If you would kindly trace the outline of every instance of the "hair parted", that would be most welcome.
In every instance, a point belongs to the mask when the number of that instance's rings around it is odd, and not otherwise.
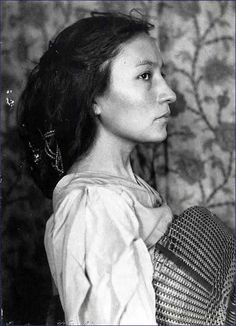
[[[96,97],[104,93],[109,83],[111,59],[119,53],[120,45],[139,33],[147,33],[154,26],[144,20],[136,18],[131,15],[127,15],[116,13],[105,13],[93,12],[91,17],[82,19],[71,25],[58,34],[54,41],[49,43],[49,48],[42,56],[39,62],[31,72],[18,104],[18,123],[19,131],[25,147],[27,164],[33,178],[46,197],[51,198],[53,190],[56,184],[76,160],[87,153],[95,140],[97,129],[96,119],[93,109],[93,104]]]

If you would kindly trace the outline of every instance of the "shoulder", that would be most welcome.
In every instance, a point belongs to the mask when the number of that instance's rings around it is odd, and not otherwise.
[[[109,252],[116,248],[116,252],[120,252],[133,241],[133,239],[139,237],[139,225],[133,205],[131,200],[122,190],[108,187],[104,185],[94,184],[79,184],[73,181],[65,187],[59,192],[55,193],[54,202],[54,209],[52,230],[54,242],[58,236],[59,242],[63,240],[64,244],[70,251],[70,253],[76,256],[78,252],[85,252],[84,245],[88,249],[96,242],[96,248],[100,248],[102,252]],[[104,241],[106,241],[106,245],[104,248]]]
[[[127,205],[131,207],[134,205],[132,196],[130,196],[128,192],[124,191],[123,187],[116,184],[109,184],[108,182],[101,180],[94,182],[94,180],[78,178],[68,175],[63,178],[58,184],[54,191],[53,196],[53,206],[55,211],[66,204],[70,204],[69,205],[77,203],[78,204],[83,202],[83,204],[96,206],[100,203],[104,203],[116,205]]]
[[[53,199],[54,221],[57,225],[65,224],[70,229],[76,225],[84,224],[88,225],[90,222],[90,228],[100,227],[104,228],[106,224],[111,226],[112,224],[118,227],[124,226],[124,227],[132,232],[138,228],[138,222],[134,206],[133,198],[119,186],[105,183],[91,183],[90,180],[82,181],[81,178],[73,178],[69,177],[64,179],[55,190]]]

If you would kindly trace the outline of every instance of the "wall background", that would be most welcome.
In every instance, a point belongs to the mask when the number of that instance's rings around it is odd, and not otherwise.
[[[184,209],[192,205],[203,205],[214,211],[229,227],[234,228],[234,100],[235,96],[234,73],[234,41],[235,1],[170,1],[1,1],[2,19],[2,62],[1,66],[2,84],[1,136],[2,140],[2,176],[1,180],[3,201],[2,240],[2,266],[3,302],[4,320],[8,322],[12,321],[16,324],[41,324],[45,322],[51,293],[50,275],[43,246],[43,234],[46,221],[51,212],[51,202],[44,199],[40,192],[26,174],[23,155],[21,151],[15,123],[17,99],[24,86],[27,75],[48,45],[50,39],[62,29],[76,20],[87,16],[91,10],[105,11],[116,10],[127,13],[133,8],[140,10],[156,27],[152,34],[158,41],[162,50],[169,82],[177,94],[177,101],[172,107],[172,118],[169,125],[169,137],[165,143],[139,146],[133,156],[133,164],[136,172],[161,192],[175,213],[179,213]]]

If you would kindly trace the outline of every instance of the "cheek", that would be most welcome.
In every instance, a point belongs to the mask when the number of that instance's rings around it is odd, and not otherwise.
[[[110,107],[107,107],[106,114],[104,114],[102,118],[102,122],[105,128],[118,135],[128,136],[128,135],[133,133],[133,130],[137,130],[140,126],[140,109],[135,101],[123,96],[119,96],[118,98],[113,98],[110,103]]]
[[[113,100],[113,104],[116,109],[120,111],[121,114],[127,115],[131,115],[133,114],[141,116],[149,112],[152,110],[153,104],[153,97],[151,96],[145,91],[132,87],[126,87],[124,91],[124,89],[115,95]]]
[[[109,106],[107,110],[109,114],[117,119],[125,119],[129,116],[140,114],[144,106],[144,102],[143,99],[139,98],[137,94],[138,93],[125,91],[121,92],[118,92],[113,94],[109,99]]]
[[[143,129],[150,128],[154,119],[156,110],[154,101],[155,102],[153,94],[145,89],[138,89],[131,85],[126,87],[120,87],[115,90],[113,89],[103,104],[105,109],[102,118],[102,122],[105,127],[110,130],[116,133],[122,132],[131,134],[136,133],[142,132]]]
[[[128,96],[121,96],[117,101],[115,106],[114,107],[115,112],[116,110],[116,115],[117,123],[124,126],[125,127],[129,126],[132,130],[132,127],[137,128],[141,127],[142,123],[144,123],[144,122],[147,117],[147,108],[144,101],[141,99],[136,98]]]

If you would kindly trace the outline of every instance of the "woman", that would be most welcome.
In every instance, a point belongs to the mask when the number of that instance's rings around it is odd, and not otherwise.
[[[163,235],[172,217],[171,211],[158,193],[133,173],[130,163],[130,155],[136,144],[148,142],[162,142],[167,136],[166,127],[170,113],[169,104],[175,100],[175,94],[168,86],[162,74],[162,58],[154,39],[149,36],[149,30],[153,27],[149,23],[129,16],[114,14],[93,14],[92,17],[83,19],[63,30],[49,46],[30,76],[19,105],[19,120],[33,177],[45,194],[50,197],[53,190],[53,204],[54,212],[46,225],[45,242],[51,272],[59,293],[67,324],[155,324],[155,297],[152,285],[152,265],[150,255],[152,246]]]
[[[21,133],[26,146],[27,156],[32,175],[46,196],[51,197],[53,192],[53,213],[47,223],[45,234],[45,245],[52,276],[56,286],[65,315],[65,324],[147,324],[151,325],[156,324],[155,311],[155,293],[152,285],[153,269],[151,258],[154,254],[154,246],[166,232],[172,218],[172,212],[160,195],[140,178],[133,173],[130,163],[130,155],[136,144],[148,142],[162,142],[167,136],[166,127],[170,113],[169,104],[176,99],[174,92],[168,86],[162,73],[162,60],[160,52],[153,38],[149,34],[152,24],[125,15],[111,14],[93,14],[92,17],[83,19],[63,30],[50,45],[31,74],[19,104],[19,117]]]

